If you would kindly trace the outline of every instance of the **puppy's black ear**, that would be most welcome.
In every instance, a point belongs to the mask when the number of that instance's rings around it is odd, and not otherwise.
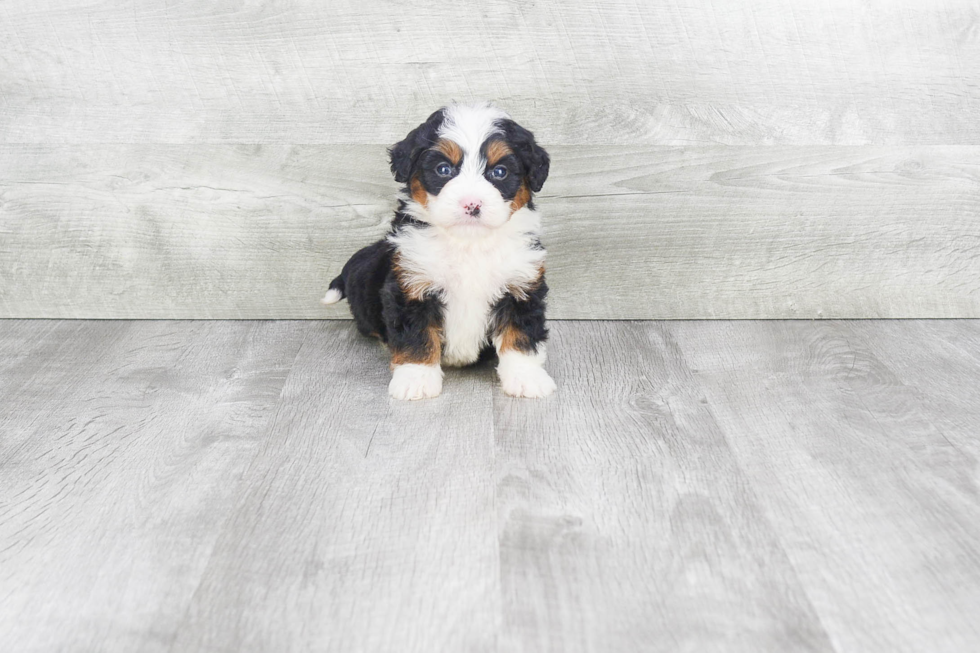
[[[532,133],[511,120],[503,120],[501,125],[508,141],[521,161],[526,171],[526,176],[530,189],[534,192],[539,192],[543,186],[549,174],[550,158],[547,152],[537,144]]]
[[[429,116],[427,120],[409,133],[406,138],[388,149],[391,170],[394,176],[395,181],[399,183],[407,183],[411,175],[412,169],[420,153],[436,143],[438,130],[443,120],[443,109],[439,109]]]

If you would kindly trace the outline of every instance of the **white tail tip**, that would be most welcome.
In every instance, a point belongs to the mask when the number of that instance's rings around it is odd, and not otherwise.
[[[334,304],[338,302],[342,299],[342,293],[337,289],[329,289],[321,300],[321,303],[325,305],[330,305]]]

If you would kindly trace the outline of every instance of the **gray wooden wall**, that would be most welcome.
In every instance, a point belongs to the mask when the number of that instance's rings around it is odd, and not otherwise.
[[[0,317],[277,318],[347,317],[346,306],[323,309],[317,301],[350,252],[384,232],[394,189],[383,149],[450,99],[495,99],[553,152],[553,175],[542,193],[554,318],[980,317],[980,14],[976,0],[813,0],[809,2],[678,0],[589,2],[465,0],[449,3],[392,0],[133,2],[0,1]]]

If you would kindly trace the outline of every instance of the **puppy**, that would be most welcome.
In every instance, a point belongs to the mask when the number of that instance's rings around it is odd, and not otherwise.
[[[444,366],[466,366],[495,349],[499,362],[497,368],[504,392],[515,397],[546,397],[557,388],[543,367],[547,334],[545,319],[545,250],[540,241],[540,218],[534,207],[533,194],[541,190],[549,172],[550,157],[529,132],[492,104],[465,105],[453,104],[437,111],[388,151],[395,182],[405,184],[387,237],[355,253],[332,282],[322,302],[330,305],[346,297],[360,333],[386,342],[391,354],[390,396],[399,399],[423,399],[441,394]]]

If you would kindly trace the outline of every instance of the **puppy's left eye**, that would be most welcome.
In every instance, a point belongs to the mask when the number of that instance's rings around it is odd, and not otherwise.
[[[507,177],[508,173],[508,169],[502,165],[498,165],[491,170],[489,174],[492,178],[497,180],[501,180]]]
[[[435,170],[438,175],[442,177],[449,177],[452,173],[452,167],[446,163],[442,163],[437,166]]]

